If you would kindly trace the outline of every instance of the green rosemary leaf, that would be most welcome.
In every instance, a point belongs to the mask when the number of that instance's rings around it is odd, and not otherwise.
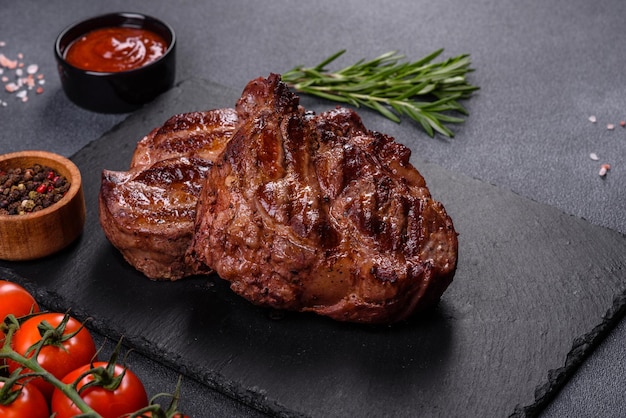
[[[319,71],[325,71],[324,67],[334,61],[346,52],[346,50],[345,49],[337,52],[326,59],[319,64],[314,68],[318,70]]]
[[[338,92],[355,92],[366,91],[375,87],[376,87],[377,83],[373,81],[364,81],[364,82],[349,84],[343,84],[345,85],[338,84],[333,86],[333,89]]]
[[[428,63],[429,63],[443,53],[444,50],[445,49],[441,48],[437,50],[426,56],[425,56],[419,60],[414,62],[413,65],[417,67],[420,67]]]
[[[380,103],[376,101],[372,101],[365,105],[367,105],[382,114],[382,115],[395,122],[400,122],[400,118],[386,107],[380,104]]]
[[[315,89],[307,89],[302,92],[306,93],[313,94],[322,98],[328,99],[328,100],[341,102],[354,104],[354,101],[349,97],[331,93]]]
[[[438,113],[437,116],[438,120],[442,122],[451,123],[462,123],[465,119],[457,117],[454,116],[441,113]]]
[[[427,94],[433,91],[436,87],[436,85],[427,81],[424,81],[414,86],[409,88],[404,88],[405,92],[400,94],[396,96],[395,100],[402,101],[410,98],[417,95],[422,95]]]
[[[453,133],[442,124],[438,119],[433,116],[436,114],[425,114],[421,116],[432,128],[433,130],[438,132],[446,136],[451,137],[453,136]],[[431,137],[435,135],[431,131]]]
[[[406,109],[407,114],[414,120],[418,122],[429,136],[432,137],[434,136],[434,132],[429,121],[425,119],[422,115],[418,113],[414,113],[412,110]]]

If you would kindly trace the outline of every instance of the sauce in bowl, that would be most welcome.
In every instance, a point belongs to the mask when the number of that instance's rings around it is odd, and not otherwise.
[[[121,72],[131,70],[145,66],[163,56],[168,47],[167,42],[160,36],[155,33],[145,29],[126,27],[108,27],[94,30],[85,34],[73,42],[67,49],[64,59],[70,64],[81,69],[97,72]]]

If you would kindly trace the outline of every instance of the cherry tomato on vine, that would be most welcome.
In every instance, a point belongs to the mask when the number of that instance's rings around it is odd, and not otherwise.
[[[27,384],[23,386],[20,384],[14,384],[10,389],[10,391],[19,391],[19,394],[13,399],[9,399],[10,394],[5,387],[5,382],[0,381],[0,417],[7,418],[49,418],[49,409],[46,400],[39,390],[31,384]]]
[[[50,337],[41,349],[37,358],[39,365],[59,379],[78,367],[88,364],[96,358],[96,348],[92,337],[88,330],[77,320],[63,313],[45,313],[29,318],[23,322],[13,336],[11,343],[13,350],[26,357],[32,358],[33,352],[26,354],[30,347],[42,340],[42,330],[47,329]],[[49,401],[54,389],[53,385],[38,377],[31,381]],[[7,364],[10,372],[15,371],[21,365],[9,360]],[[30,372],[26,369],[22,373]]]
[[[28,314],[32,312],[39,312],[39,306],[31,294],[21,286],[15,283],[4,280],[0,280],[0,321],[4,320],[7,315],[12,314],[17,317],[20,317]]]
[[[90,407],[104,418],[117,418],[137,411],[149,405],[147,394],[142,382],[133,372],[119,364],[110,365],[106,362],[96,362],[92,364],[81,367],[71,372],[61,380],[65,383],[71,383],[75,381],[84,373],[92,368],[109,368],[103,377],[97,374],[89,374],[81,379],[77,386],[80,396]],[[69,418],[75,416],[81,412],[72,401],[61,391],[57,388],[53,393],[51,405],[52,413],[56,413],[55,418]],[[82,387],[95,380],[99,383],[81,390]],[[121,379],[116,386],[111,384],[115,378]]]

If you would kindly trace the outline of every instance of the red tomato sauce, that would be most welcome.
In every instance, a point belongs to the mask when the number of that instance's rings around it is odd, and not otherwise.
[[[168,46],[166,41],[160,36],[153,32],[144,29],[125,27],[110,27],[95,30],[87,33],[76,40],[68,47],[65,56],[66,61],[76,67],[86,70],[97,72],[121,72],[142,67],[156,60],[164,54]]]

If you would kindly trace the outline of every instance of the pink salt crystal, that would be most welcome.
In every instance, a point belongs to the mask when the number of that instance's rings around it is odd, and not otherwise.
[[[599,176],[604,177],[610,169],[610,165],[608,164],[602,164],[599,171]]]
[[[15,83],[12,82],[5,85],[5,90],[10,93],[12,93],[18,90],[19,88],[19,86]]]
[[[17,60],[11,60],[4,55],[5,54],[0,54],[0,66],[2,66],[9,69],[13,69],[17,68]]]

